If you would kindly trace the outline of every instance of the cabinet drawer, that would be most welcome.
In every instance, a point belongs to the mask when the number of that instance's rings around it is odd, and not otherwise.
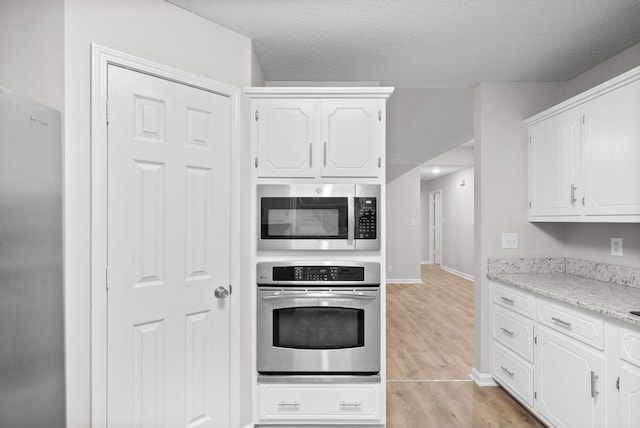
[[[620,327],[620,355],[622,359],[636,366],[640,367],[640,329],[633,329],[625,327]]]
[[[260,384],[260,420],[293,420],[297,419],[306,420],[376,420],[380,418],[380,385],[286,385]]]
[[[492,324],[493,338],[533,364],[533,347],[534,343],[533,330],[533,321],[513,313],[499,306],[494,304],[492,320]]]
[[[496,283],[492,283],[492,299],[494,303],[510,309],[524,316],[531,319],[533,318],[533,305],[534,299],[527,294],[514,289],[510,287],[501,285]]]
[[[600,350],[604,350],[604,321],[596,315],[593,315],[576,310],[569,307],[550,302],[539,300],[537,303],[537,320],[541,323]]]
[[[502,385],[520,398],[524,402],[532,407],[533,405],[533,367],[504,348],[495,342],[493,343],[492,367],[493,377]]]

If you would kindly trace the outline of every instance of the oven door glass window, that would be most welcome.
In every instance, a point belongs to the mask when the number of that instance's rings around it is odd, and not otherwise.
[[[271,198],[263,197],[261,201],[261,239],[347,239],[348,229],[348,198],[341,197],[337,198],[328,197],[316,198],[311,197],[289,198]]]
[[[336,307],[291,307],[293,308],[274,309],[273,314],[273,347],[301,349],[336,349],[364,347],[364,310],[360,309]]]

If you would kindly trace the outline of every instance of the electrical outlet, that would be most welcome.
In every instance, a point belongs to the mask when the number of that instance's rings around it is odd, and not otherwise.
[[[614,256],[623,256],[623,239],[621,238],[612,238],[610,239],[611,243],[611,255]]]
[[[517,249],[518,247],[518,233],[503,233],[502,236],[502,248],[509,249]]]
[[[392,273],[393,270],[392,265],[388,265],[387,268],[387,273]]]

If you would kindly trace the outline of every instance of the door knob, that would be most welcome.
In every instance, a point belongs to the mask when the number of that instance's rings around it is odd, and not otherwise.
[[[216,298],[223,299],[227,298],[229,294],[229,290],[222,286],[220,286],[215,289],[214,294]]]

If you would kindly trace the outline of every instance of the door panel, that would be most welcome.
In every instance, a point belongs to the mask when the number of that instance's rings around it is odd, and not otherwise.
[[[313,142],[318,140],[317,131],[317,102],[313,100],[303,100],[292,99],[288,100],[261,100],[259,105],[258,136],[258,177],[289,177],[310,178],[314,177],[314,165],[317,160],[313,161]]]
[[[231,100],[224,96],[110,65],[108,72],[110,122],[108,128],[108,263],[109,267],[108,314],[108,426],[165,427],[199,427],[220,428],[229,426],[229,301],[214,299],[214,289],[229,284],[230,178]]]
[[[378,115],[381,108],[379,100],[323,100],[322,107],[322,177],[333,177],[355,176],[364,177],[377,177],[379,173],[378,159],[380,155],[380,122]]]

